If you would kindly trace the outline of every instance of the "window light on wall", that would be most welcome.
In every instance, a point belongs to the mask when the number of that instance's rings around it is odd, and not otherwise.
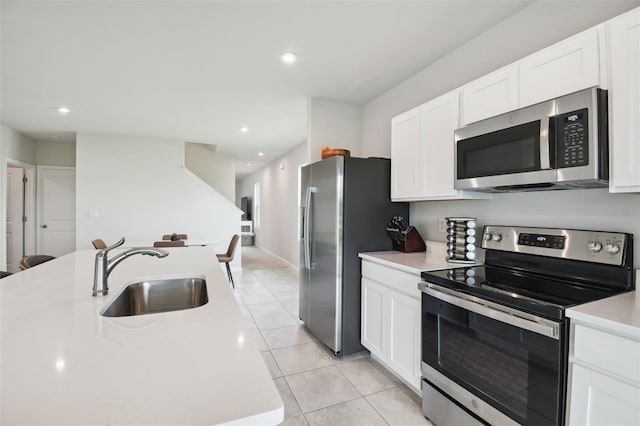
[[[261,206],[260,197],[260,182],[256,182],[254,186],[254,210],[253,214],[254,226],[256,228],[260,228],[260,204]]]

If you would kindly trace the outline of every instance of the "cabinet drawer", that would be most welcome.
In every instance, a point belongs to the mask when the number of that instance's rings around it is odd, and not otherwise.
[[[384,286],[404,294],[418,300],[421,298],[421,293],[418,288],[418,284],[421,280],[420,276],[396,270],[392,268],[381,265],[362,259],[362,276],[374,281]]]
[[[574,362],[584,362],[600,369],[628,379],[636,383],[640,383],[640,342],[587,327],[580,324],[576,324],[573,328]]]

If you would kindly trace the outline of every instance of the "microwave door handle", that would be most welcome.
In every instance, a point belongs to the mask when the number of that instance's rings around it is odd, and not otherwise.
[[[543,117],[540,121],[540,169],[545,170],[550,169],[550,129],[549,124],[550,122],[549,117]]]

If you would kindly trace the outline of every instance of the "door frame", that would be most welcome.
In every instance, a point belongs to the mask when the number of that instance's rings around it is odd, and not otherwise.
[[[34,253],[36,249],[36,172],[37,165],[32,164],[10,158],[6,158],[1,165],[2,180],[3,184],[0,190],[0,198],[2,201],[2,206],[6,207],[7,203],[7,195],[6,180],[7,170],[9,166],[15,166],[23,169],[28,181],[25,190],[25,216],[28,218],[25,226],[25,253]],[[6,223],[7,217],[6,212],[6,208],[2,208],[0,212],[0,243],[2,246],[0,249],[0,270],[6,270],[7,259],[6,246]]]
[[[37,165],[37,193],[38,207],[36,211],[36,228],[39,232],[36,232],[36,237],[37,253],[40,254],[42,247],[42,234],[41,230],[42,222],[42,217],[43,187],[43,183],[42,174],[43,170],[61,170],[76,171],[76,167],[70,166],[59,166],[41,165]],[[76,229],[77,227],[77,221],[76,223]]]

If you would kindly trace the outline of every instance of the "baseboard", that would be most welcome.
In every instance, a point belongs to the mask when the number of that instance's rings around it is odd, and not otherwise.
[[[282,261],[288,265],[297,269],[299,268],[299,265],[294,265],[285,259],[266,249],[260,246],[256,245],[254,246],[266,252]]]

